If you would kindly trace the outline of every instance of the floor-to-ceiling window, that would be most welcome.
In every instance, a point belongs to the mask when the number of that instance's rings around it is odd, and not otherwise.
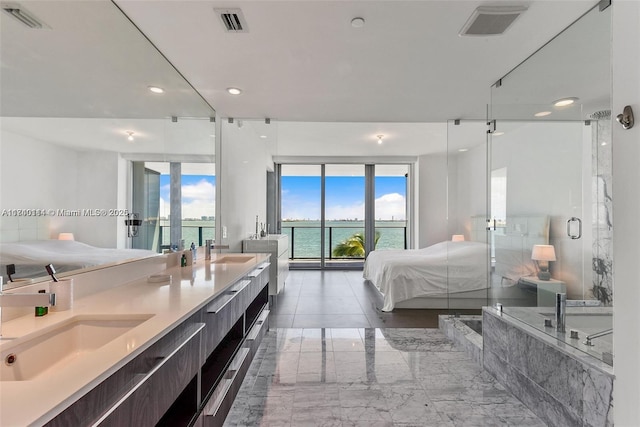
[[[407,201],[409,165],[334,164],[301,165],[285,164],[280,166],[280,201],[281,233],[289,235],[291,268],[361,268],[369,251],[376,249],[406,249],[408,245],[407,227],[409,210]]]

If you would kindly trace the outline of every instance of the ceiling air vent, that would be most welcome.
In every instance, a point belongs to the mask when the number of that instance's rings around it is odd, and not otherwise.
[[[247,25],[241,10],[239,9],[217,9],[217,8],[213,10],[221,19],[225,28],[226,32],[232,32],[236,33],[243,32],[248,32]]]
[[[476,9],[460,31],[459,35],[464,36],[484,36],[499,35],[503,34],[520,15],[527,10],[527,6],[481,6]]]
[[[26,26],[32,29],[38,29],[49,28],[48,26],[34,17],[34,15],[27,11],[21,6],[17,4],[13,3],[4,3],[4,1],[1,5],[3,11]]]

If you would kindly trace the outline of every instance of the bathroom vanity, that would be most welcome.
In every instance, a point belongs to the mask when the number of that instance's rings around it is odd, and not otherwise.
[[[269,253],[273,256],[271,258],[272,266],[270,272],[269,291],[269,295],[277,295],[284,287],[289,271],[289,236],[285,234],[280,234],[276,235],[269,235],[256,239],[247,239],[243,240],[243,253]]]
[[[3,363],[1,379],[0,425],[25,425],[76,426],[93,425],[135,426],[172,425],[218,426],[222,425],[268,325],[269,254],[221,254],[187,267],[174,267],[161,271],[154,277],[171,275],[171,282],[141,278],[75,300],[72,310],[52,313],[40,318],[28,315],[5,322],[0,350],[3,360],[11,353],[16,356],[12,366]]]

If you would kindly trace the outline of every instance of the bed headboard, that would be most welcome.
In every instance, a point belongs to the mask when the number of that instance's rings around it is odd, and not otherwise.
[[[499,229],[494,233],[495,261],[495,273],[499,276],[517,282],[519,278],[535,274],[537,270],[535,263],[531,259],[533,245],[549,243],[549,215],[537,215],[535,216],[508,216],[506,220],[506,227]]]
[[[31,240],[42,240],[51,238],[50,225],[50,219],[46,216],[4,216],[0,218],[0,243],[7,243]]]

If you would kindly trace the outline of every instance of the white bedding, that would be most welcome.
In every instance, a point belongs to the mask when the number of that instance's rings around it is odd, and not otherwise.
[[[412,250],[377,250],[370,253],[365,262],[363,277],[371,282],[380,290],[384,297],[383,311],[392,311],[396,303],[418,297],[424,297],[482,289],[487,288],[487,262],[488,246],[484,243],[467,241],[459,242],[446,241],[422,249]]]
[[[45,266],[52,263],[57,272],[62,272],[137,258],[157,255],[157,253],[148,250],[100,248],[76,241],[54,240],[36,240],[34,241],[25,241],[0,244],[0,274],[6,276],[6,265],[15,263],[16,273],[13,278],[38,277],[46,275]],[[5,284],[9,278],[5,277]]]

